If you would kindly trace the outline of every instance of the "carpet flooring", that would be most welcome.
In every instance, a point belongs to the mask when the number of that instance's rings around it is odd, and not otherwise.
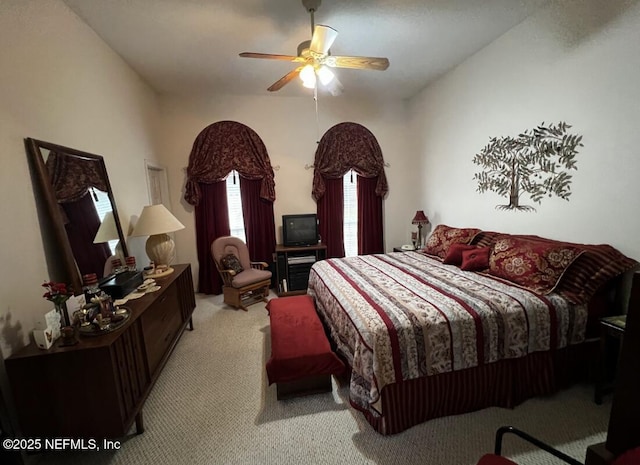
[[[593,403],[593,386],[579,385],[550,397],[532,399],[513,409],[491,408],[462,415],[435,419],[393,436],[380,436],[348,402],[348,387],[339,385],[334,379],[334,392],[282,401],[276,401],[275,386],[268,386],[264,367],[269,355],[269,320],[263,303],[250,306],[248,312],[238,311],[223,305],[221,296],[197,295],[197,307],[193,316],[195,331],[185,331],[146,402],[144,409],[145,433],[124,438],[119,451],[52,453],[32,457],[30,461],[41,464],[152,465],[175,464],[203,465],[210,464],[270,464],[289,465],[312,464],[369,464],[474,465],[483,454],[492,451],[495,431],[501,425],[514,425],[548,442],[583,462],[587,446],[605,440],[611,399],[599,406]],[[553,465],[561,462],[511,436],[505,443],[503,453],[522,465]]]

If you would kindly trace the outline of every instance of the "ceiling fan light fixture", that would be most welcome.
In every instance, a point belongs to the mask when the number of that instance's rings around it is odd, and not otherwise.
[[[327,67],[327,66],[323,65],[317,70],[317,74],[320,81],[324,86],[328,85],[334,78],[335,76],[333,72]]]
[[[300,72],[300,77],[303,83],[303,86],[307,88],[314,88],[316,84],[316,79],[314,67],[310,64],[307,64]]]
[[[314,13],[321,4],[321,0],[301,0],[304,6],[310,14],[312,34],[311,40],[304,41],[298,45],[297,56],[251,52],[241,52],[240,57],[267,59],[287,61],[297,64],[295,69],[290,71],[266,89],[271,92],[279,90],[285,85],[293,81],[296,76],[300,76],[304,86],[315,90],[318,78],[324,87],[333,95],[339,95],[343,89],[342,85],[330,69],[325,68],[325,65],[332,68],[366,69],[383,71],[389,67],[389,59],[382,57],[356,56],[339,56],[331,55],[330,49],[339,32],[328,25],[316,25],[314,19]]]

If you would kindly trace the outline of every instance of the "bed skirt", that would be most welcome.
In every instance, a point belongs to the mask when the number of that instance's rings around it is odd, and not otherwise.
[[[385,386],[381,392],[382,414],[362,409],[352,403],[353,407],[361,411],[375,430],[384,435],[396,434],[430,419],[474,411],[493,406],[508,408],[512,408],[532,397],[550,395],[578,381],[585,380],[588,374],[589,362],[597,347],[592,341],[551,352],[537,352],[522,358],[504,360],[473,368],[410,380]]]

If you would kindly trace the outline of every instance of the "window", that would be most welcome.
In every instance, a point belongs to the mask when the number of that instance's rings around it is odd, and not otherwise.
[[[345,256],[357,256],[358,252],[358,215],[357,192],[357,175],[352,171],[348,171],[343,178],[344,202],[344,220],[343,229]]]
[[[238,174],[233,170],[226,179],[226,187],[229,219],[230,235],[240,238],[244,242],[246,243],[246,236],[245,232],[240,189],[240,183]]]

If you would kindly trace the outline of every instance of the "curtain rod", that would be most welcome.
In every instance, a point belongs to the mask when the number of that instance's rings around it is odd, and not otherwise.
[[[279,171],[280,169],[280,165],[271,165],[272,169],[275,171]],[[182,170],[183,172],[187,172],[188,168],[189,167],[183,167]]]
[[[315,165],[311,164],[311,165],[306,163],[304,167],[306,171],[307,170],[311,169],[315,167]],[[388,168],[390,167],[390,164],[387,162],[386,163],[385,161],[384,166]]]

